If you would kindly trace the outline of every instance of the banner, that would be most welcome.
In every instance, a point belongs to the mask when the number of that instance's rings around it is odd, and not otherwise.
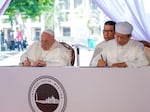
[[[148,68],[135,69],[101,68],[86,68],[64,67],[38,67],[40,68],[34,67],[0,67],[0,99],[1,97],[0,104],[0,112],[150,112],[149,104],[150,98],[150,69]]]

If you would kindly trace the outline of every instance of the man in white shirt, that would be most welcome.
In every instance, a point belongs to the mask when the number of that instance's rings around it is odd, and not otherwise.
[[[103,67],[107,67],[105,66],[112,67],[123,67],[136,68],[146,66],[148,65],[148,60],[145,54],[144,50],[144,46],[143,44],[138,42],[139,41],[133,40],[131,39],[133,28],[133,27],[130,23],[126,22],[120,22],[116,24],[115,29],[116,35],[115,33],[116,38],[107,42],[105,47],[102,52],[93,59],[92,66]]]
[[[66,66],[70,65],[70,55],[67,49],[58,42],[55,40],[54,36],[54,32],[51,30],[44,30],[41,36],[41,42],[34,42],[20,58],[20,62],[22,66],[32,66],[37,67],[54,66]]]
[[[105,46],[105,43],[109,40],[114,39],[115,31],[115,26],[116,22],[112,21],[106,21],[104,24],[103,34],[104,38],[104,41],[103,41],[96,45],[96,47],[93,54],[92,58],[90,62],[90,66],[91,64],[91,63],[95,57],[95,56],[99,54]]]

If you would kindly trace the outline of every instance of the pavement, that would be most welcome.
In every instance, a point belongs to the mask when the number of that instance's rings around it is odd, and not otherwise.
[[[18,66],[19,65],[20,57],[23,52],[23,51],[18,52],[20,51],[1,51],[0,54],[0,66]]]
[[[0,51],[0,66],[17,66],[19,65],[20,57],[24,51],[19,51],[21,52],[17,51]],[[79,52],[80,51],[78,55],[75,47],[75,54],[76,52],[75,56],[76,54],[75,65],[73,66],[89,66],[90,61],[93,54],[93,50],[90,50],[86,48],[79,48]]]

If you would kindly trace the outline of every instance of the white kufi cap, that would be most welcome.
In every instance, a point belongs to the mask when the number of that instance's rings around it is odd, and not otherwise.
[[[116,24],[115,28],[115,32],[123,34],[131,34],[133,30],[133,27],[130,23],[126,22],[120,22]]]

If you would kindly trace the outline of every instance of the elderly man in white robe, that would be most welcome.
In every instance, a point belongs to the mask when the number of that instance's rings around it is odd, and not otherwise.
[[[103,67],[121,67],[136,68],[143,67],[148,65],[148,60],[145,54],[144,50],[144,46],[143,44],[138,42],[139,41],[133,40],[131,39],[133,28],[133,27],[130,23],[126,22],[120,22],[116,24],[115,29],[115,34],[116,38],[112,40],[108,41],[105,47],[102,52],[95,57],[92,62],[92,66]]]
[[[29,47],[25,53],[20,57],[20,63],[21,65],[26,67],[29,66],[37,67],[54,66],[70,66],[70,55],[67,49],[58,42],[55,40],[54,36],[54,32],[51,30],[50,29],[43,31],[43,32],[41,36],[41,42],[35,42],[31,45]]]

